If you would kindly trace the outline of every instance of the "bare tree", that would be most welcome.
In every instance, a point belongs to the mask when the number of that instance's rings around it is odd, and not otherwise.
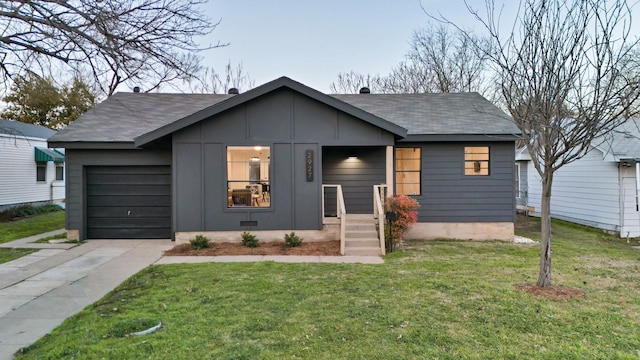
[[[244,73],[242,62],[234,66],[233,66],[230,60],[225,66],[224,73],[217,73],[214,68],[209,67],[205,69],[201,78],[195,80],[195,82],[189,82],[189,86],[192,92],[205,93],[221,94],[228,93],[230,88],[235,88],[241,91],[255,87],[255,82],[248,74]]]
[[[487,53],[489,44],[487,40],[456,29],[452,30],[444,25],[436,27],[430,25],[415,32],[412,39],[411,49],[407,54],[406,59],[393,68],[387,76],[365,75],[353,72],[339,74],[337,81],[330,85],[331,91],[337,93],[357,93],[360,87],[365,86],[369,87],[372,91],[382,93],[423,93],[446,92],[462,92],[477,91],[482,93],[486,92],[487,87],[486,76]],[[485,46],[481,50],[478,46]]]
[[[89,72],[104,92],[110,96],[123,82],[135,83],[148,91],[158,88],[162,83],[193,78],[200,69],[200,59],[195,53],[200,50],[222,46],[218,44],[201,48],[195,43],[194,38],[211,32],[217,24],[204,17],[198,8],[206,0],[91,0],[67,1],[49,0],[33,1],[9,0],[0,3],[0,74],[5,82],[18,73],[39,68],[47,69],[63,64],[80,73]]]
[[[366,87],[375,92],[381,92],[382,89],[380,76],[367,74],[365,75],[351,71],[348,73],[338,73],[337,81],[330,83],[330,91],[335,94],[357,94],[361,88]]]
[[[492,51],[486,53],[497,73],[503,102],[521,132],[535,167],[542,180],[540,270],[537,285],[543,287],[551,286],[551,234],[550,205],[554,173],[563,166],[583,157],[594,139],[603,136],[635,113],[633,105],[639,97],[640,90],[637,61],[630,56],[639,42],[630,38],[631,10],[626,1],[580,0],[523,0],[510,34],[501,33],[494,0],[485,0],[486,12],[482,14],[467,4],[467,8],[484,26],[490,35]]]

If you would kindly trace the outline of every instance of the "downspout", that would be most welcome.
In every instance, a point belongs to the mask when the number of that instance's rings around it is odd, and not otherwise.
[[[638,211],[639,210],[638,205],[639,198],[640,178],[640,162],[635,161],[637,162],[635,163],[636,167],[635,170],[636,190],[636,211]]]
[[[55,177],[54,175],[54,180],[51,181],[50,186],[50,198],[49,203],[53,203],[54,190],[53,189],[54,187]]]

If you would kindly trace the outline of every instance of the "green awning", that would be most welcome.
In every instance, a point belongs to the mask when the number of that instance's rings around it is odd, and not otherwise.
[[[64,154],[54,149],[35,147],[35,162],[46,162],[50,161],[59,162],[64,162]]]

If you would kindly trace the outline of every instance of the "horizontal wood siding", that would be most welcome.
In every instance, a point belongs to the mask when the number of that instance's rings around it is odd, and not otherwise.
[[[373,185],[379,185],[386,181],[385,169],[386,163],[386,149],[382,147],[338,148],[329,147],[323,149],[323,176],[322,180],[323,184],[338,184],[342,185],[346,209],[347,213],[364,214],[373,214]],[[325,199],[325,207],[327,211],[335,212],[335,194],[334,197]],[[347,159],[350,151],[355,151],[358,159]]]
[[[51,162],[46,162],[46,181],[40,182],[36,180],[36,164],[34,154],[34,147],[47,147],[47,141],[29,138],[0,135],[0,185],[0,206],[54,200],[59,201],[65,199],[65,186],[64,181],[55,181],[55,164]]]
[[[417,199],[421,206],[419,210],[419,222],[512,222],[515,218],[514,169],[514,143],[499,143],[447,143],[407,144],[406,147],[422,147],[422,194],[418,196],[411,196]],[[464,146],[490,146],[489,176],[464,176]]]
[[[603,160],[602,152],[592,149],[581,159],[564,166],[554,173],[551,201],[551,213],[553,217],[608,230],[619,231],[620,219],[620,191],[618,169],[617,163]],[[535,207],[535,212],[539,214],[541,206],[541,178],[533,166],[533,164],[529,164],[529,205]]]

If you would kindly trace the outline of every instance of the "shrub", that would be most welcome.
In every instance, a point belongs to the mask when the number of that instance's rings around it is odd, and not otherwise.
[[[202,235],[197,235],[195,238],[190,240],[190,244],[192,249],[199,250],[199,249],[208,248],[210,245],[210,239]]]
[[[44,205],[35,206],[29,205],[24,205],[8,209],[0,212],[0,222],[9,221],[18,218],[54,212],[63,210],[61,207],[55,204],[46,204]]]
[[[253,248],[258,247],[258,243],[259,241],[256,237],[256,235],[254,235],[246,231],[241,234],[242,240],[242,244],[247,247]]]
[[[392,225],[391,231],[393,244],[399,242],[410,227],[417,222],[418,216],[417,210],[420,206],[418,202],[413,198],[408,197],[404,195],[399,195],[394,197],[388,197],[386,200],[387,211],[391,211],[396,214],[396,218]]]
[[[284,238],[287,245],[287,246],[291,247],[295,247],[300,246],[304,239],[296,235],[294,231],[289,234],[285,234]]]

